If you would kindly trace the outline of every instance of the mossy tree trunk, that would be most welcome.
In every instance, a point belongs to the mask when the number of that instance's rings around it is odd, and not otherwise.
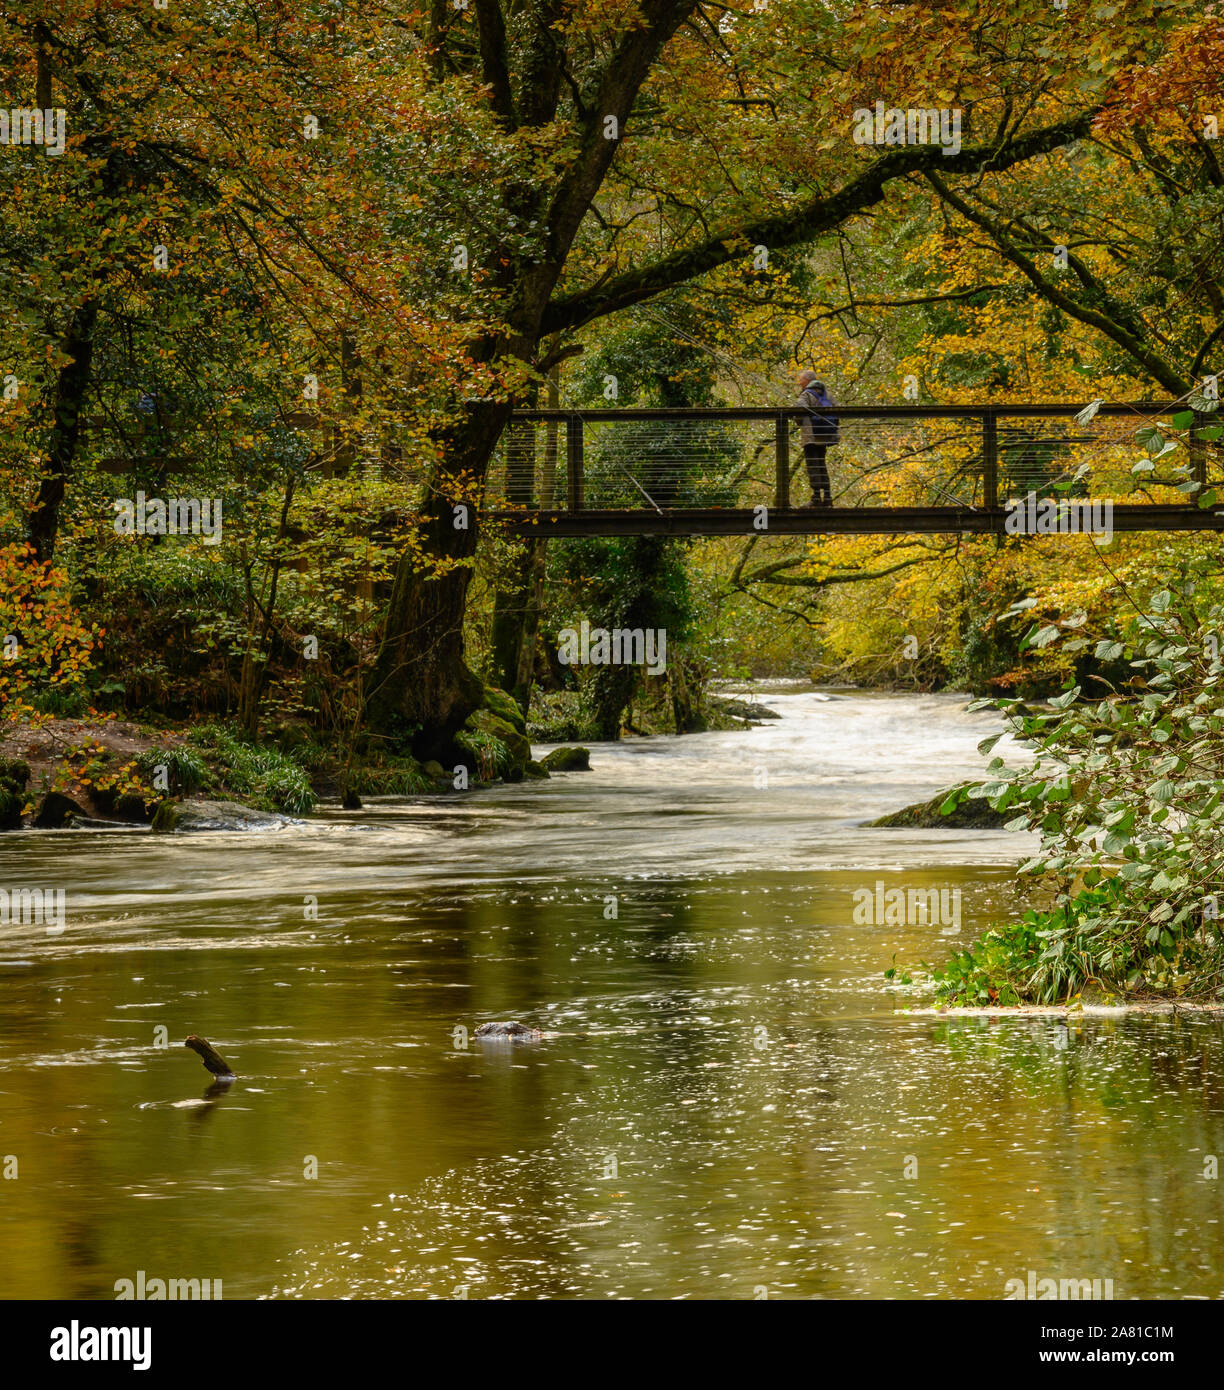
[[[53,421],[46,453],[46,467],[28,523],[27,535],[37,561],[44,564],[53,558],[58,532],[60,513],[78,447],[81,415],[92,378],[94,334],[98,316],[98,302],[91,298],[75,310],[60,345],[67,360],[56,374],[51,395]]]
[[[510,412],[509,402],[471,402],[464,420],[441,439],[442,461],[435,470],[419,523],[420,553],[409,548],[397,566],[384,627],[384,636],[368,689],[367,726],[372,733],[395,743],[409,744],[418,758],[448,760],[453,753],[453,738],[469,714],[481,706],[483,683],[467,666],[464,657],[463,620],[477,538],[475,486],[482,487],[487,465]]]

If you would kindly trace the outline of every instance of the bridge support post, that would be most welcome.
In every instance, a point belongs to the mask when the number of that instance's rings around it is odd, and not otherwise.
[[[584,510],[584,477],[583,422],[581,416],[575,413],[568,416],[567,423],[567,463],[568,485],[568,506],[570,511],[575,512]]]
[[[1199,484],[1198,490],[1194,495],[1196,506],[1207,487],[1207,470],[1206,445],[1204,441],[1195,437],[1200,429],[1214,422],[1214,418],[1195,410],[1189,446],[1189,454],[1193,480]]]
[[[777,510],[788,510],[790,505],[789,415],[780,412],[775,421],[776,437],[775,441],[776,459],[775,498],[774,505]]]
[[[986,410],[983,415],[983,465],[984,505],[986,509],[992,512],[998,508],[998,450],[997,417],[993,410]]]

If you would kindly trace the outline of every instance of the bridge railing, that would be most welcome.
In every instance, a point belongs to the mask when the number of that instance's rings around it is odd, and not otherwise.
[[[835,506],[861,508],[942,508],[989,512],[1025,494],[1106,498],[1135,503],[1194,505],[1194,497],[1177,488],[1191,476],[1207,481],[1207,451],[1200,446],[1174,451],[1149,469],[1132,471],[1147,453],[1135,434],[1145,425],[1158,427],[1185,408],[1172,403],[1102,404],[1087,425],[1076,420],[1083,407],[1077,404],[837,406],[838,434],[824,449]],[[803,427],[809,413],[799,408],[538,410],[514,412],[489,472],[485,504],[497,511],[531,510],[579,512],[769,507],[790,509],[809,500]]]

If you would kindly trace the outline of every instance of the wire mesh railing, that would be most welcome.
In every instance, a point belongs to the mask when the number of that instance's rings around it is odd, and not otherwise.
[[[1147,452],[1135,436],[1145,427],[1169,425],[1182,408],[1172,403],[1104,404],[1084,423],[1080,405],[834,407],[836,427],[800,409],[521,411],[512,416],[489,471],[485,503],[492,510],[540,509],[571,512],[802,507],[827,474],[833,508],[940,508],[993,511],[1017,496],[1092,497],[1142,505],[1195,504],[1184,485],[1191,477],[1207,483],[1208,452],[1194,445],[1146,466]]]

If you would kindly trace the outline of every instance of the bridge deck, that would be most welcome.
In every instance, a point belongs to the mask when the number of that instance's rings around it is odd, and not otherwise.
[[[1218,416],[1173,402],[1099,403],[1093,413],[1076,404],[834,406],[836,434],[827,425],[800,408],[617,409],[515,411],[486,480],[484,517],[519,536],[823,534],[1007,534],[1008,501],[1019,498],[1110,503],[1112,531],[1212,531],[1224,529],[1224,509],[1216,511],[1212,487],[1224,485]],[[810,490],[806,444],[822,444],[834,506],[802,506]]]
[[[862,534],[1005,534],[1006,511],[944,507],[796,508],[785,510],[769,509],[763,526],[760,513],[753,509],[717,508],[670,509],[659,512],[646,508],[585,511],[522,511],[488,510],[482,516],[517,537],[576,537],[596,535],[674,535],[678,536]],[[1111,511],[1113,532],[1224,531],[1224,512],[1183,505],[1116,504]]]

